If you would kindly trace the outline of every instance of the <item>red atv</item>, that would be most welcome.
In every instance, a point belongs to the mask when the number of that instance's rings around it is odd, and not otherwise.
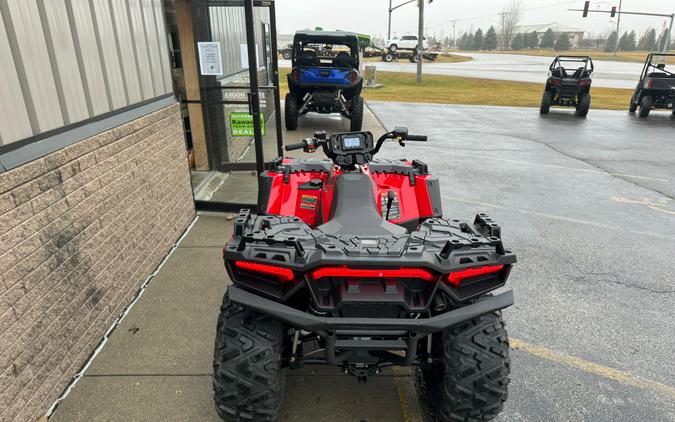
[[[438,180],[432,177],[422,161],[373,159],[387,139],[404,146],[406,141],[426,141],[426,137],[409,135],[406,128],[398,128],[374,141],[371,132],[334,133],[329,139],[322,130],[300,143],[286,146],[286,150],[301,149],[309,153],[321,148],[330,160],[280,158],[264,177],[262,214],[255,216],[243,209],[235,220],[234,235],[224,248],[225,267],[233,283],[225,294],[218,323],[214,357],[214,392],[217,411],[225,421],[266,421],[278,418],[282,404],[286,371],[308,364],[333,365],[363,381],[386,367],[397,365],[419,366],[421,388],[431,413],[440,421],[482,421],[494,418],[501,410],[506,399],[510,363],[508,341],[500,311],[514,303],[511,290],[494,296],[490,292],[503,286],[517,257],[502,246],[499,226],[485,214],[477,214],[473,223],[442,218]]]

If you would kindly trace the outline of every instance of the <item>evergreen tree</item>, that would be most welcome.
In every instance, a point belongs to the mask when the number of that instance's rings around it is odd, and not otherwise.
[[[553,48],[555,43],[555,36],[551,28],[549,28],[543,35],[541,39],[540,48]]]
[[[473,45],[473,34],[468,33],[467,36],[464,50],[471,50],[471,49]]]
[[[656,30],[653,28],[646,30],[640,38],[638,45],[638,50],[643,51],[653,51],[657,49]]]
[[[475,33],[473,37],[472,50],[479,50],[482,48],[483,38],[483,33],[481,29],[479,28]]]
[[[525,46],[523,34],[519,33],[513,37],[511,44],[511,49],[516,50],[520,50],[524,48]]]
[[[530,49],[534,49],[538,48],[539,44],[539,37],[535,30],[530,33],[524,35],[524,39],[525,47]]]
[[[566,33],[561,33],[557,39],[554,46],[554,50],[557,51],[565,51],[569,50],[571,46],[570,43],[569,37]]]
[[[482,43],[482,48],[485,50],[495,50],[497,47],[497,37],[496,32],[493,26],[490,26],[490,27],[486,33]]]
[[[446,48],[450,48],[451,44],[451,38],[450,40],[449,36],[445,36],[445,38],[443,40],[443,47]]]
[[[631,33],[626,32],[622,35],[619,41],[619,50],[624,51],[634,51],[636,48],[636,35],[634,31],[629,32]]]
[[[613,52],[618,41],[617,33],[618,32],[614,31],[609,36],[606,41],[604,49],[605,52]]]

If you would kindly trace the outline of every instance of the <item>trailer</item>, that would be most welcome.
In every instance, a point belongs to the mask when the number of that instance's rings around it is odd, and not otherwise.
[[[418,52],[415,50],[401,50],[391,51],[387,49],[383,49],[381,55],[382,61],[386,62],[390,62],[401,59],[408,60],[412,63],[417,63],[418,59]],[[439,53],[437,52],[433,52],[425,51],[422,55],[423,58],[428,61],[436,61],[438,57]]]

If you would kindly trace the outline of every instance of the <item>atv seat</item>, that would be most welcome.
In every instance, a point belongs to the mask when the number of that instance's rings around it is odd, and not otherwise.
[[[327,234],[377,236],[403,235],[407,233],[406,229],[384,219],[380,213],[374,199],[374,183],[370,177],[362,173],[343,173],[337,177],[333,195],[330,217],[329,221],[317,227],[317,229]]]
[[[561,78],[566,78],[568,77],[567,73],[564,68],[557,68],[551,71],[551,75],[552,77]]]
[[[352,62],[351,58],[349,54],[341,50],[333,60],[333,65],[334,67],[343,68],[351,68],[352,66]]]
[[[297,62],[299,66],[307,67],[318,66],[320,65],[320,61],[315,51],[313,50],[304,50],[298,57]]]
[[[586,71],[584,71],[584,67],[581,67],[577,68],[571,77],[575,79],[580,79],[588,77],[588,72]]]

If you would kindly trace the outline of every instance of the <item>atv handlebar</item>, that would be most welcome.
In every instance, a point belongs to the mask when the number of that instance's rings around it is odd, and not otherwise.
[[[368,132],[353,132],[336,134],[332,136],[341,136],[360,133],[371,141],[364,143],[355,150],[349,148],[349,153],[334,151],[330,148],[334,145],[327,139],[327,135],[325,131],[316,131],[313,137],[307,138],[299,143],[284,145],[285,151],[290,151],[302,149],[304,152],[311,153],[316,151],[319,147],[323,148],[326,155],[339,165],[346,165],[335,160],[336,156],[353,155],[358,155],[362,157],[354,162],[364,163],[370,161],[375,154],[377,154],[385,141],[390,139],[398,142],[401,147],[405,146],[405,141],[427,142],[427,135],[410,135],[406,127],[397,127],[391,131],[383,134],[373,146],[372,135]],[[347,166],[353,165],[352,158],[348,157],[348,162]]]
[[[426,142],[427,140],[427,136],[425,135],[407,135],[406,139],[405,140],[409,141],[413,141]]]
[[[306,145],[304,144],[306,143],[302,142],[300,143],[284,145],[286,146],[284,147],[286,151],[298,150],[299,149],[304,149]]]

